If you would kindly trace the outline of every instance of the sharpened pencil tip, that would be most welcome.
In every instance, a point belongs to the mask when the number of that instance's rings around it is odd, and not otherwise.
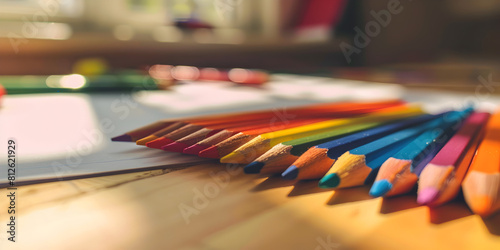
[[[294,165],[293,165],[289,167],[281,174],[282,178],[289,180],[293,180],[297,178],[299,173],[299,169]]]
[[[238,152],[232,152],[227,155],[221,158],[220,161],[221,163],[225,163],[242,164],[247,163],[244,155]]]
[[[208,146],[206,146],[198,144],[194,144],[194,145],[188,147],[183,150],[183,153],[187,154],[196,155],[197,155],[202,151],[208,148]]]
[[[384,179],[384,180],[375,181],[369,192],[370,195],[374,197],[379,197],[383,196],[387,193],[392,189],[392,184],[388,181]]]
[[[260,173],[261,169],[263,168],[265,164],[261,162],[255,161],[249,164],[244,167],[244,172],[247,174],[256,174]]]
[[[319,182],[319,187],[324,189],[333,188],[337,187],[340,183],[340,179],[338,175],[335,173],[330,173],[332,174],[328,174],[322,178]]]
[[[164,146],[174,142],[173,140],[163,137],[157,139],[147,143],[146,144],[147,147],[152,148],[160,149]]]
[[[174,142],[172,143],[171,143],[162,147],[161,149],[167,151],[182,153],[184,149],[190,146],[184,143],[178,142]]]
[[[158,139],[158,137],[153,135],[151,135],[136,141],[136,144],[139,145],[144,145],[145,147],[146,143],[147,143],[154,140]]]
[[[424,205],[424,204],[428,204],[434,201],[438,198],[439,192],[439,190],[433,187],[428,187],[422,190],[423,191],[418,192],[417,203]]]
[[[470,203],[469,201],[468,203],[471,209],[474,213],[479,215],[483,217],[486,217],[490,215],[492,211],[493,203],[492,199],[491,198],[487,196],[481,195],[482,196],[477,196],[472,199]]]
[[[132,142],[132,140],[131,136],[127,134],[125,134],[118,136],[114,137],[111,139],[112,141],[127,142]]]
[[[210,158],[215,159],[219,159],[220,157],[218,150],[216,146],[212,146],[206,149],[201,151],[199,154],[200,157]]]

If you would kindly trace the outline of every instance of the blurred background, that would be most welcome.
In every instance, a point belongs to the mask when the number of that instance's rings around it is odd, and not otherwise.
[[[321,74],[354,79],[412,84],[439,82],[449,87],[477,80],[477,75],[499,69],[500,43],[500,0],[395,1],[299,0],[26,0],[0,0],[0,75],[51,74],[67,74],[75,72],[75,66],[81,59],[96,58],[112,69],[141,69],[154,64],[185,65],[226,68],[258,68],[275,72]]]

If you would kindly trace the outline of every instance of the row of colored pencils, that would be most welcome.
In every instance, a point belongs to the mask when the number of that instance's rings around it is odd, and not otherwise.
[[[375,102],[348,102],[321,104],[285,110],[273,110],[190,118],[179,120],[163,120],[126,133],[111,140],[118,141],[132,141],[147,147],[219,159],[221,163],[246,164],[243,171],[248,174],[280,174],[283,178],[291,180],[319,180],[319,188],[347,188],[373,183],[369,194],[375,197],[386,197],[408,193],[415,189],[418,183],[418,203],[430,206],[438,206],[456,198],[462,186],[465,199],[472,211],[482,216],[487,216],[500,209],[500,112],[492,115],[469,108],[437,114],[425,114],[420,107],[396,100]]]

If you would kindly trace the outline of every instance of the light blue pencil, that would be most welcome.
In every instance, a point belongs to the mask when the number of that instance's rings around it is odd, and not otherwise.
[[[409,192],[415,185],[422,170],[438,152],[451,137],[460,127],[463,121],[474,109],[468,108],[462,111],[454,111],[436,120],[440,125],[423,133],[383,163],[372,187],[369,194],[375,197],[384,196],[391,196]]]

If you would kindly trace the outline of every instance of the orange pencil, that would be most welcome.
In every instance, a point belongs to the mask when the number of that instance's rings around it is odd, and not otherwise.
[[[261,113],[254,115],[234,116],[217,119],[197,121],[186,121],[190,124],[162,136],[152,141],[145,143],[148,147],[182,152],[186,145],[189,146],[198,141],[185,143],[192,139],[187,137],[187,141],[183,141],[179,144],[175,144],[164,147],[175,142],[180,139],[198,131],[202,134],[208,131],[199,131],[204,128],[220,130],[226,128],[225,126],[235,125],[240,126],[246,122],[250,124],[253,122],[267,121],[271,123],[275,120],[279,121],[282,117],[274,111],[270,111],[265,114]],[[323,117],[338,118],[355,116],[373,112],[385,108],[401,106],[401,102],[395,101],[384,101],[382,102],[360,103],[351,102],[349,103],[340,103],[336,105],[327,105],[314,107],[305,110],[301,109],[293,109],[286,112],[286,114],[296,119],[310,117]]]
[[[169,126],[176,122],[197,123],[202,123],[206,125],[211,124],[218,124],[230,121],[234,122],[241,121],[246,121],[256,119],[269,119],[276,116],[276,110],[266,110],[262,111],[257,111],[234,113],[193,117],[181,119],[166,119],[138,128],[116,137],[112,138],[112,141],[137,141]],[[364,113],[373,111],[382,108],[400,105],[404,103],[399,100],[386,100],[388,101],[368,102],[342,102],[318,104],[287,109],[287,114],[295,115],[304,114],[312,116],[321,116],[326,114],[355,112]]]
[[[224,123],[209,125],[207,125],[200,129],[192,133],[174,141],[161,147],[162,150],[177,152],[183,152],[186,148],[223,130],[231,131],[235,130],[239,132],[242,126],[254,125],[258,126],[255,128],[261,128],[265,126],[270,126],[274,122],[273,118],[257,118],[253,120],[233,122]],[[328,118],[339,118],[350,117],[355,115],[359,113],[366,113],[365,110],[357,110],[349,113],[341,112],[337,114],[328,115]],[[309,116],[311,116],[307,114],[299,116],[302,118]],[[314,116],[314,113],[309,112]]]
[[[492,115],[486,126],[485,137],[479,146],[474,158],[470,166],[469,171],[462,184],[465,200],[473,212],[482,216],[489,216],[500,209],[500,201],[499,197],[500,193],[500,111]]]

